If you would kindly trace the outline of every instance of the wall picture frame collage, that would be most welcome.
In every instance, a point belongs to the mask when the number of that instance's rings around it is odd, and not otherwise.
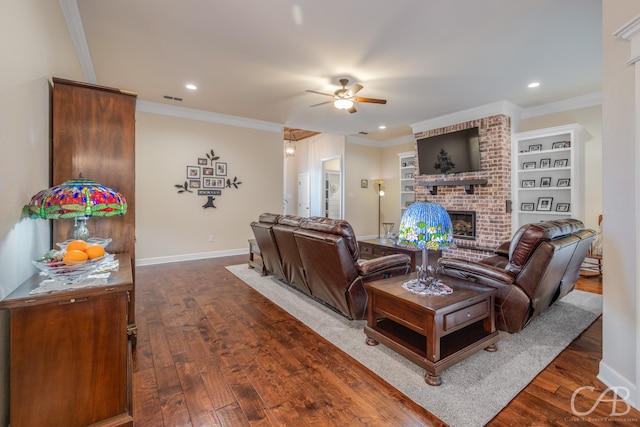
[[[178,189],[177,193],[193,193],[197,189],[197,195],[202,196],[207,196],[207,202],[201,207],[206,208],[216,208],[215,203],[215,196],[222,196],[222,190],[226,188],[231,189],[231,188],[238,189],[242,182],[238,180],[237,176],[232,179],[226,178],[228,173],[227,163],[219,161],[220,157],[215,154],[213,148],[203,157],[198,157],[194,165],[190,165],[186,166],[186,178],[183,184],[177,184],[173,185]]]

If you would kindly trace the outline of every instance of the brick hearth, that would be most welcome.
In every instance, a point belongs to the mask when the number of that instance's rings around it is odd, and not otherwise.
[[[428,201],[440,204],[450,211],[476,211],[476,240],[455,239],[459,249],[443,252],[443,256],[452,256],[472,260],[476,260],[491,254],[494,248],[511,237],[511,214],[507,212],[507,203],[511,198],[511,129],[510,118],[502,114],[489,117],[445,127],[417,133],[415,135],[415,140],[478,126],[480,138],[480,155],[481,171],[455,174],[455,176],[447,175],[416,176],[415,185],[416,201]],[[427,187],[420,184],[445,180],[461,180],[463,179],[488,179],[487,185],[475,186],[475,194],[467,194],[463,186],[438,186],[437,195],[431,195]]]

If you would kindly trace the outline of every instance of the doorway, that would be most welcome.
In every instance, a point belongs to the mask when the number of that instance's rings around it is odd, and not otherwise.
[[[298,202],[297,211],[297,215],[301,217],[308,217],[310,210],[309,181],[309,173],[302,173],[298,175],[298,183],[297,198]]]
[[[334,158],[326,159],[322,161],[322,216],[327,218],[338,219],[343,219],[342,205],[342,186],[341,159],[339,156]]]

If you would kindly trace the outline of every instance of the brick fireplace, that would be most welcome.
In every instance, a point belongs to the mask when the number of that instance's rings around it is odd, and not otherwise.
[[[476,260],[492,254],[493,250],[503,242],[511,238],[511,213],[506,210],[511,197],[511,126],[509,117],[501,114],[441,128],[415,133],[415,140],[478,126],[480,131],[480,157],[481,171],[461,173],[454,175],[415,175],[415,200],[438,203],[451,212],[474,212],[475,238],[466,235],[456,235],[455,239],[458,249],[443,252],[443,256],[452,256],[472,260]],[[444,180],[448,181],[467,180],[486,180],[486,184],[473,186],[472,195],[464,185],[442,185],[437,187],[437,194],[431,194],[428,184]]]

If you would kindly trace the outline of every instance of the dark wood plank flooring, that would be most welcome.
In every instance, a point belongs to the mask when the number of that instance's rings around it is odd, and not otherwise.
[[[137,427],[217,426],[436,426],[445,424],[245,284],[225,269],[227,265],[246,263],[246,255],[222,258],[138,267],[136,271],[136,320],[138,328],[137,344],[133,354],[133,412]],[[496,426],[575,425],[570,406],[571,395],[576,388],[585,385],[593,385],[597,390],[584,396],[596,398],[605,387],[595,378],[601,356],[601,321],[597,321],[576,340],[501,412],[490,424]],[[601,292],[600,279],[580,279],[579,286]],[[603,403],[588,418],[607,417],[611,410]],[[635,410],[625,416],[640,419],[640,414]],[[581,419],[580,425],[598,425]]]

